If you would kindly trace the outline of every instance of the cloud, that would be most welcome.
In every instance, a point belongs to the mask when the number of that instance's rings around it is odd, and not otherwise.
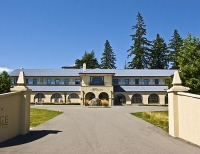
[[[5,67],[0,67],[0,73],[4,71],[8,72],[9,73],[13,70]]]

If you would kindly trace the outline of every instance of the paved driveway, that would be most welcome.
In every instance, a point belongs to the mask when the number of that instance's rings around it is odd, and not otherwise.
[[[118,106],[110,108],[86,108],[79,106],[36,106],[36,108],[41,108],[64,111],[64,113],[49,121],[33,129],[28,135],[20,136],[2,144],[0,150],[0,154],[6,154],[10,153],[15,154],[84,154],[200,154],[200,147],[191,144],[179,139],[169,136],[168,133],[140,119],[129,114],[129,113],[134,112],[150,110],[165,110],[168,108],[162,107],[153,107],[131,106]]]

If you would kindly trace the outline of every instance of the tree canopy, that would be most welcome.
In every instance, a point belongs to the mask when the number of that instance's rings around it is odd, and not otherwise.
[[[183,46],[180,51],[180,53],[177,59],[178,64],[179,62],[180,74],[184,87],[185,85],[191,89],[190,92],[200,94],[200,55],[200,42],[199,38],[195,37],[191,37],[193,36],[190,34],[188,34],[188,37],[183,40]]]
[[[101,68],[106,69],[116,69],[115,63],[116,61],[116,56],[113,51],[112,47],[111,47],[109,42],[107,39],[105,43],[104,47],[105,45],[104,51],[102,55],[101,62]]]
[[[95,53],[96,52],[92,51],[89,53],[85,51],[85,52],[81,59],[76,59],[75,64],[75,65],[77,68],[81,68],[83,67],[83,63],[86,63],[88,69],[90,69],[99,68],[99,64],[97,58],[95,58]]]
[[[158,35],[157,33],[155,41],[154,39],[153,42],[151,50],[150,48],[149,59],[149,64],[148,64],[150,69],[166,69],[168,68],[169,58],[168,60],[168,55],[169,51],[167,45],[162,37],[160,37],[159,33]]]
[[[133,44],[127,52],[129,52],[128,57],[134,56],[131,62],[128,62],[129,65],[127,66],[130,68],[134,68],[141,69],[149,67],[147,65],[148,47],[150,44],[150,43],[145,36],[146,35],[146,31],[145,26],[142,15],[138,12],[137,17],[137,22],[135,26],[132,26],[132,29],[136,31],[135,34],[129,36],[133,37],[132,38]]]
[[[169,48],[170,50],[171,48],[169,56],[171,63],[172,67],[171,65],[171,69],[179,69],[179,65],[177,60],[178,58],[179,53],[183,45],[183,40],[180,36],[177,30],[174,30],[174,35],[173,35],[171,40],[170,41],[169,46],[168,44]]]
[[[11,92],[10,91],[10,87],[11,89],[12,82],[10,77],[6,71],[3,71],[0,75],[0,94],[3,93]]]

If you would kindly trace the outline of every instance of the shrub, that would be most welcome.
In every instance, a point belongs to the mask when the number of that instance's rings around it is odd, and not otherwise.
[[[102,101],[101,99],[102,106],[109,106],[109,102],[105,99],[103,99]]]
[[[84,106],[89,106],[89,101],[87,100],[85,100],[84,104],[86,105]]]
[[[156,111],[158,112],[143,112],[142,114],[142,118],[147,121],[153,124],[162,128],[167,131],[168,131],[168,116],[166,112],[162,112]]]

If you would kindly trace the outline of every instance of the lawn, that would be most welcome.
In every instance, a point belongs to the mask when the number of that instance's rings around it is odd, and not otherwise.
[[[30,127],[32,128],[37,126],[44,122],[49,120],[63,113],[64,112],[59,111],[55,111],[40,109],[31,108],[30,111]]]
[[[168,132],[168,111],[156,111],[154,112],[145,112],[131,113],[131,114],[144,120],[158,127],[159,127]]]

